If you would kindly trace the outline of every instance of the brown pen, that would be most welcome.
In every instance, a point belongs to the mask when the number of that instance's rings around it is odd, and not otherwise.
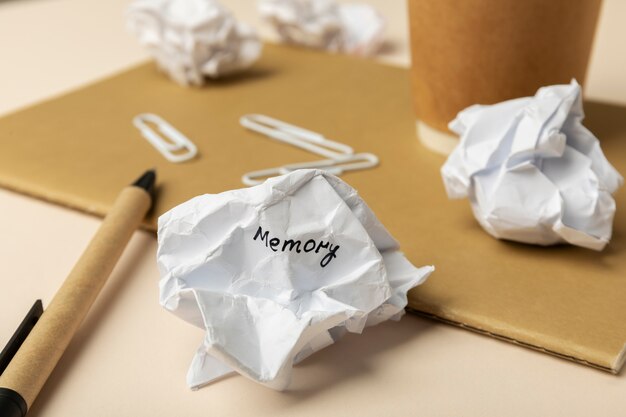
[[[131,237],[145,216],[152,204],[156,174],[153,169],[143,174],[136,182],[122,190],[115,203],[86,249],[5,370],[0,377],[0,417],[24,417],[64,352],[106,281]]]

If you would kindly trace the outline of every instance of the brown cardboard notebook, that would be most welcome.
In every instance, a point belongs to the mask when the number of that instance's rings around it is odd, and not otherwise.
[[[468,201],[448,201],[438,171],[445,159],[424,149],[416,140],[407,71],[357,59],[268,45],[260,62],[247,73],[194,89],[181,88],[157,72],[153,64],[146,64],[74,92],[0,119],[0,186],[98,215],[105,214],[120,188],[145,168],[157,167],[161,182],[157,207],[145,225],[154,230],[156,215],[195,195],[241,187],[240,177],[244,172],[317,158],[300,150],[270,140],[243,129],[238,123],[239,116],[250,112],[266,114],[325,134],[352,146],[357,151],[379,154],[381,164],[377,169],[347,174],[342,177],[355,187],[399,241],[410,260],[418,265],[433,264],[438,268],[427,283],[410,294],[410,308],[445,321],[615,373],[623,363],[626,338],[626,219],[622,208],[626,207],[626,191],[618,191],[614,238],[606,250],[600,253],[568,246],[541,248],[495,240],[482,231],[472,216]],[[130,122],[134,115],[151,111],[171,122],[198,145],[200,157],[184,164],[170,164],[145,141]],[[586,125],[601,138],[604,150],[617,169],[626,173],[626,108],[588,103]]]

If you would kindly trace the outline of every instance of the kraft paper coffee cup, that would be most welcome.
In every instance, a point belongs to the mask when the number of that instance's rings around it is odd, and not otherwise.
[[[438,152],[449,153],[458,142],[446,126],[460,110],[473,104],[491,104],[513,98],[533,95],[540,86],[568,83],[574,78],[583,85],[601,3],[601,0],[408,0],[412,65],[412,90],[417,120],[418,136],[425,145]]]

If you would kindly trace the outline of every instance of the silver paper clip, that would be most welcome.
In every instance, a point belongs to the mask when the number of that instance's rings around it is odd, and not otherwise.
[[[135,127],[139,129],[143,137],[147,140],[169,161],[174,163],[178,163],[186,161],[197,155],[197,146],[184,135],[170,124],[157,115],[149,113],[144,113],[138,115],[133,118],[133,123]],[[162,136],[150,127],[147,122],[154,124]]]
[[[267,116],[258,114],[250,114],[240,117],[240,124],[246,128],[257,132],[269,137],[314,153],[327,158],[335,159],[345,155],[350,155],[354,153],[353,149],[346,145],[326,138],[321,134],[289,124]]]

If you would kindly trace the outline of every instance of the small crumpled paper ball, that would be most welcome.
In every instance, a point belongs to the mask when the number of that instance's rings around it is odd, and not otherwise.
[[[612,194],[621,186],[623,179],[602,153],[598,139],[581,124],[584,117],[580,85],[574,80],[568,85],[557,85],[540,88],[534,97],[519,98],[492,105],[475,105],[462,110],[448,127],[461,136],[459,145],[455,148],[441,170],[449,198],[469,198],[475,216],[483,228],[493,237],[541,245],[550,245],[562,242],[601,251],[611,238],[615,204]]]
[[[247,25],[236,21],[231,12],[215,0],[136,0],[127,9],[127,20],[129,29],[136,34],[141,44],[147,48],[156,60],[158,67],[181,85],[204,85],[206,77],[215,78],[239,71],[248,67],[259,58],[262,47],[255,31]]]
[[[336,341],[346,332],[360,333],[364,327],[401,317],[407,302],[407,291],[425,281],[434,268],[429,266],[417,268],[408,261],[393,238],[353,188],[334,176],[318,170],[297,170],[253,187],[196,197],[174,208],[159,218],[157,259],[161,275],[160,288],[160,304],[181,318],[205,330],[205,336],[194,357],[187,376],[188,386],[196,388],[235,371],[273,389],[282,390],[288,388],[293,364]]]
[[[333,0],[259,0],[258,5],[261,16],[274,27],[281,39],[285,42],[313,48],[364,56],[376,54],[383,43],[384,39],[385,21],[381,14],[372,6],[365,4],[338,4]]]

